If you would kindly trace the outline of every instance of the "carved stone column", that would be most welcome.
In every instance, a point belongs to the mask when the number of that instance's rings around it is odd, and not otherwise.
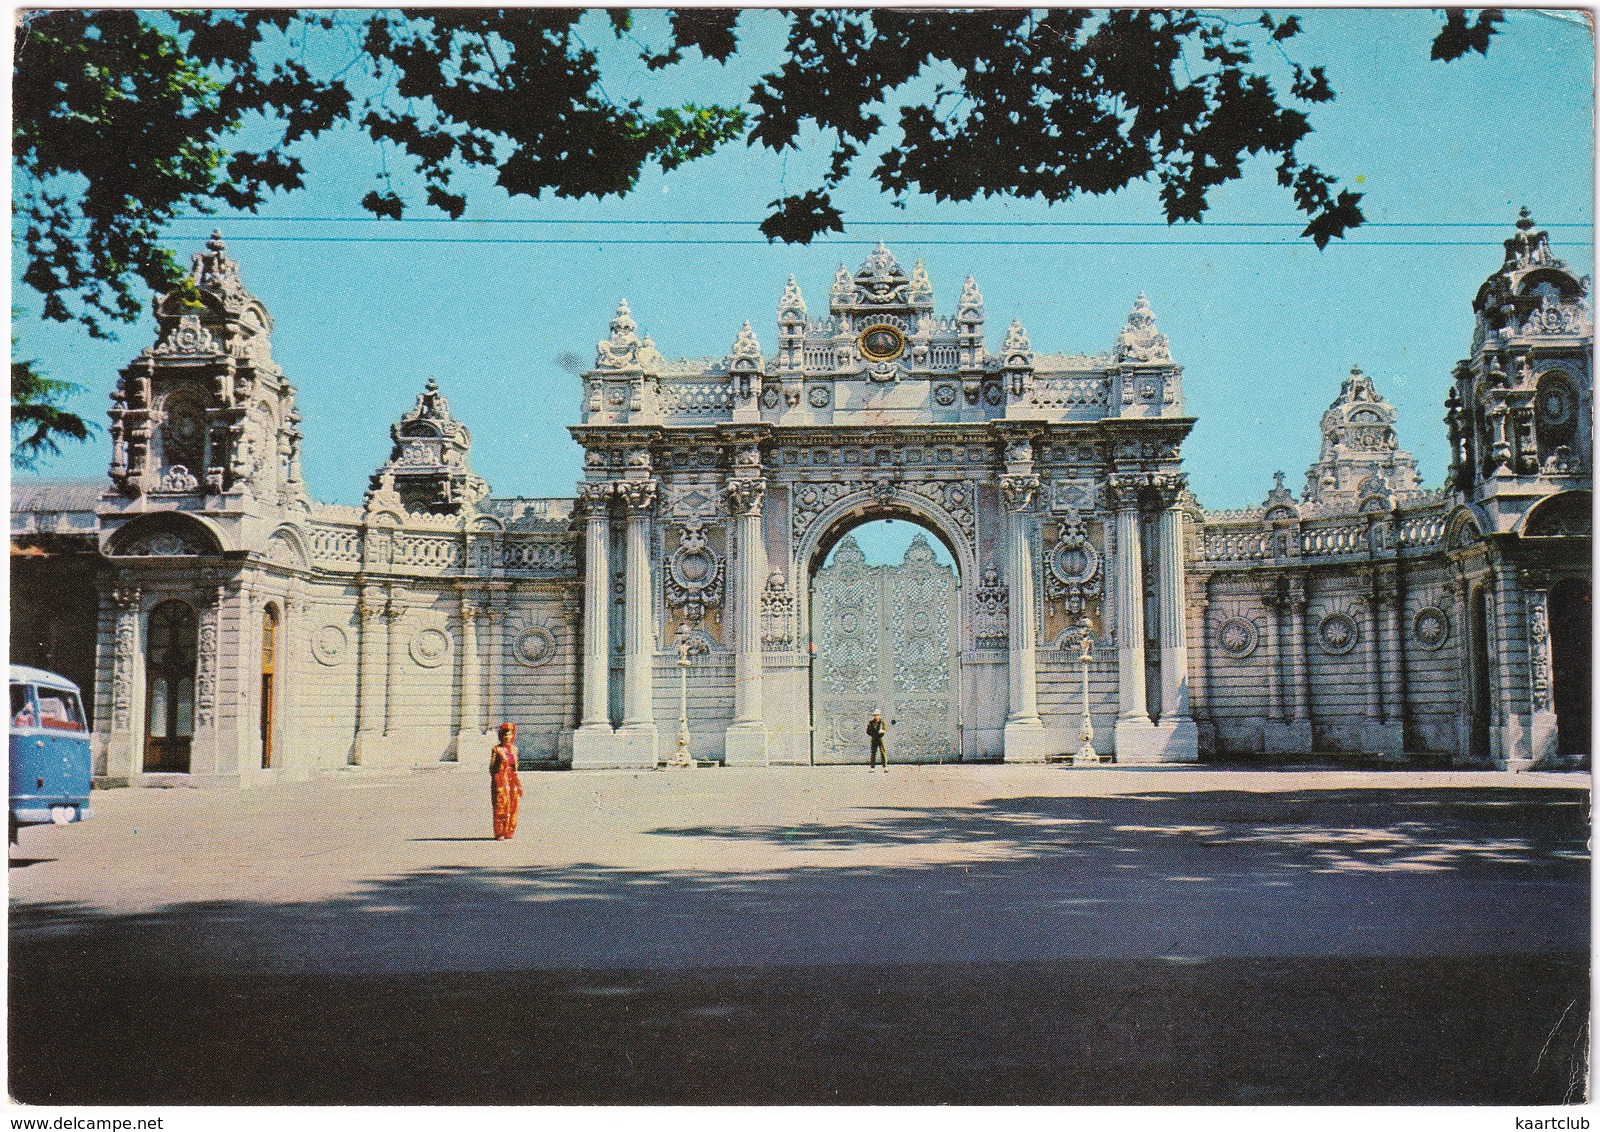
[[[125,781],[142,770],[142,756],[138,726],[142,696],[140,655],[140,611],[142,595],[137,586],[119,585],[111,591],[110,598],[115,609],[111,658],[110,726],[106,750],[105,773],[109,779]]]
[[[483,681],[480,672],[477,626],[484,612],[472,591],[463,589],[458,596],[460,621],[459,700],[453,759],[458,762],[467,762],[473,759],[484,745],[480,699]]]
[[[493,732],[504,719],[506,710],[503,672],[505,649],[504,633],[508,612],[504,605],[505,593],[491,591],[485,604],[484,615],[486,622],[487,647],[485,691],[486,731]]]
[[[1308,604],[1308,593],[1304,576],[1290,576],[1287,584],[1286,603],[1290,613],[1289,669],[1290,673],[1290,734],[1287,739],[1295,752],[1309,752],[1313,747],[1312,735],[1308,648],[1306,636],[1306,612]]]
[[[1009,711],[1004,730],[1004,759],[1008,762],[1040,762],[1046,757],[1044,730],[1037,708],[1036,653],[1036,619],[1032,540],[1032,507],[1041,483],[1034,474],[1009,474],[1000,480],[1006,515],[1007,579],[1009,594]]]
[[[1528,674],[1528,767],[1517,767],[1512,769],[1527,769],[1559,755],[1558,727],[1553,690],[1553,663],[1549,614],[1549,580],[1540,572],[1522,571],[1519,576],[1527,626]]]
[[[1398,573],[1392,573],[1380,576],[1376,595],[1382,616],[1384,669],[1384,712],[1386,724],[1403,732],[1405,720],[1405,663],[1401,620],[1403,601]]]
[[[1119,712],[1115,730],[1117,762],[1124,763],[1160,761],[1160,743],[1147,707],[1144,608],[1144,574],[1141,540],[1141,495],[1150,477],[1137,473],[1115,473],[1108,479],[1111,501],[1116,510],[1116,542],[1114,570],[1114,592],[1118,662]]]
[[[584,602],[582,634],[581,721],[573,736],[573,767],[609,765],[614,737],[609,714],[610,612],[610,504],[616,486],[610,481],[580,483],[578,499],[586,511]]]
[[[1268,732],[1284,718],[1281,673],[1280,645],[1281,637],[1279,580],[1274,574],[1261,581],[1259,592],[1266,615],[1265,631],[1262,635],[1261,643],[1266,679],[1266,701],[1265,720]]]
[[[381,718],[382,735],[387,739],[395,722],[394,700],[395,696],[396,671],[400,662],[396,654],[402,634],[399,625],[407,613],[404,592],[391,589],[387,593],[383,613],[386,624],[385,635],[385,657],[383,707]]]
[[[725,758],[727,765],[766,765],[768,736],[763,709],[763,670],[761,628],[761,598],[766,575],[764,546],[761,532],[762,504],[767,483],[762,479],[733,479],[725,487],[730,513],[735,518],[737,547],[734,599],[735,720],[725,733]]]
[[[358,620],[356,736],[349,758],[350,765],[363,765],[371,762],[378,750],[386,712],[387,637],[385,616],[386,602],[382,587],[370,585],[362,588],[356,607]]]
[[[651,512],[657,497],[657,483],[653,480],[620,481],[616,490],[628,514],[625,547],[626,588],[624,618],[624,715],[619,734],[624,765],[654,767],[657,760],[657,731],[653,718],[654,607],[650,547]]]
[[[1165,762],[1198,762],[1198,732],[1190,711],[1185,597],[1186,591],[1183,545],[1184,514],[1179,505],[1187,477],[1180,475],[1162,476],[1156,486],[1162,508],[1158,522],[1157,569],[1161,696],[1161,760]]]

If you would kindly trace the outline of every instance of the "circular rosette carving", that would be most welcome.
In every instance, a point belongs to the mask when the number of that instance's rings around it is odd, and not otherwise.
[[[315,660],[326,666],[336,666],[343,662],[348,646],[347,637],[343,629],[338,626],[330,624],[321,627],[311,637],[311,651]]]
[[[557,643],[553,634],[546,628],[539,626],[532,626],[523,630],[513,642],[512,653],[517,662],[528,667],[537,667],[547,663],[555,657],[557,650]]]
[[[1429,650],[1438,650],[1450,639],[1450,626],[1448,617],[1444,612],[1436,607],[1427,607],[1418,612],[1413,621],[1413,635],[1418,644]]]
[[[816,408],[826,408],[830,401],[830,391],[826,386],[813,385],[808,394],[809,403]]]
[[[1333,655],[1343,655],[1351,652],[1359,641],[1359,626],[1352,616],[1342,612],[1334,612],[1322,618],[1318,626],[1318,641],[1321,648],[1327,653]]]
[[[419,666],[426,668],[437,668],[448,658],[450,650],[450,639],[446,633],[436,628],[427,628],[419,631],[413,636],[409,646],[409,651],[412,658]]]
[[[1247,620],[1237,617],[1230,617],[1221,622],[1216,629],[1216,640],[1219,647],[1225,654],[1236,659],[1242,659],[1254,653],[1258,644],[1258,634],[1254,625]]]
[[[939,406],[947,407],[955,403],[957,395],[955,387],[947,384],[942,384],[935,387],[933,395],[935,401]]]

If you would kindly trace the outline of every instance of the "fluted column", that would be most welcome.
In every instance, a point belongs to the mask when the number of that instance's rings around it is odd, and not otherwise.
[[[1139,473],[1114,473],[1109,479],[1111,501],[1116,510],[1116,544],[1113,574],[1118,662],[1119,713],[1116,728],[1116,758],[1119,763],[1159,761],[1161,757],[1159,740],[1149,714],[1146,687],[1144,575],[1141,540],[1141,495],[1149,485],[1150,476]]]
[[[1186,587],[1183,539],[1184,514],[1180,506],[1187,478],[1179,473],[1155,477],[1158,497],[1162,507],[1158,520],[1157,545],[1158,633],[1160,653],[1161,720],[1161,761],[1190,762],[1198,760],[1198,730],[1191,717],[1186,622]]]
[[[1402,653],[1403,637],[1401,622],[1402,598],[1397,574],[1390,574],[1380,579],[1377,595],[1382,615],[1384,667],[1385,718],[1388,723],[1404,728],[1404,691],[1405,659]]]
[[[1265,629],[1261,642],[1266,679],[1266,705],[1265,718],[1269,728],[1284,719],[1281,673],[1280,645],[1281,637],[1280,611],[1281,603],[1278,579],[1270,575],[1260,586],[1260,595],[1265,612]]]
[[[1009,596],[1008,655],[1009,692],[1008,713],[1004,737],[1004,757],[1007,762],[1042,761],[1045,756],[1043,726],[1037,709],[1035,588],[1033,568],[1032,509],[1041,481],[1030,473],[1004,475],[1001,483],[1005,514],[1007,582]]]
[[[729,511],[734,518],[737,544],[734,585],[734,663],[735,721],[726,731],[725,758],[728,765],[765,765],[768,737],[763,708],[763,670],[760,616],[760,601],[765,575],[765,552],[761,528],[765,481],[756,477],[730,480],[726,488]]]
[[[578,499],[585,512],[585,567],[583,591],[580,720],[572,738],[572,765],[576,768],[616,765],[616,742],[610,716],[611,503],[616,494],[616,483],[609,481],[585,481],[578,485]]]
[[[1307,604],[1307,593],[1304,578],[1292,577],[1288,583],[1287,604],[1290,611],[1290,674],[1291,694],[1289,700],[1289,717],[1292,722],[1309,721],[1308,655],[1305,634],[1305,616]]]
[[[401,635],[398,624],[406,615],[406,602],[403,594],[391,590],[387,595],[383,612],[385,623],[384,687],[382,699],[381,730],[384,737],[388,737],[394,724],[394,695],[397,669],[399,662],[396,651]]]
[[[630,734],[623,745],[626,765],[656,765],[656,730],[653,718],[653,666],[655,649],[652,628],[654,590],[649,550],[651,515],[658,491],[655,480],[620,481],[616,490],[627,512],[625,543],[624,670],[624,697],[622,730]]]

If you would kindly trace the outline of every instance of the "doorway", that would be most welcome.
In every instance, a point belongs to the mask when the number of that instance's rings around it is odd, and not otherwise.
[[[191,607],[180,601],[166,601],[155,607],[149,615],[147,661],[147,707],[143,770],[152,773],[189,773],[194,724],[196,653],[196,618]]]
[[[872,712],[879,709],[890,728],[886,737],[890,762],[917,763],[957,761],[961,755],[959,632],[959,575],[946,547],[915,523],[880,520],[862,525],[840,539],[813,578],[811,598],[813,761],[818,764],[867,763],[865,725]]]

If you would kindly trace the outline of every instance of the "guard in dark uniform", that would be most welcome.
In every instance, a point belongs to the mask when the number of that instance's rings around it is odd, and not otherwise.
[[[866,733],[870,740],[869,763],[869,773],[880,760],[886,773],[887,771],[887,758],[884,737],[887,727],[882,718],[881,711],[874,711],[866,727]]]

